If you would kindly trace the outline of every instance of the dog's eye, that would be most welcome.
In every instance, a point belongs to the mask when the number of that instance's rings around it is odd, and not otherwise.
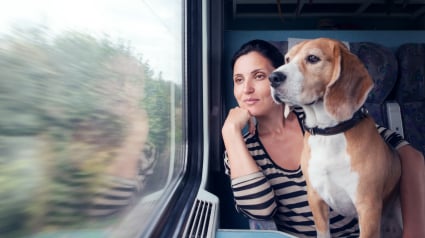
[[[290,59],[289,57],[286,57],[285,60],[286,63],[289,63]]]
[[[307,62],[312,63],[313,63],[313,64],[318,62],[319,60],[320,62],[320,58],[314,55],[310,55],[308,56],[307,57]]]

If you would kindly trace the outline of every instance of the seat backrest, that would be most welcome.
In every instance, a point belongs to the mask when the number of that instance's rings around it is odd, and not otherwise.
[[[396,53],[399,65],[399,77],[395,94],[396,99],[400,106],[404,130],[405,139],[409,141],[415,148],[425,153],[425,142],[424,138],[425,130],[425,44],[415,43],[408,43],[400,46]]]
[[[273,44],[284,56],[287,53],[288,49],[288,41],[269,41],[269,43]]]
[[[367,69],[374,82],[374,87],[370,93],[366,101],[365,106],[368,110],[370,115],[374,118],[377,124],[388,127],[388,123],[385,102],[396,84],[398,67],[397,60],[393,52],[388,48],[378,44],[370,42],[354,42],[350,44],[350,51],[359,57]]]

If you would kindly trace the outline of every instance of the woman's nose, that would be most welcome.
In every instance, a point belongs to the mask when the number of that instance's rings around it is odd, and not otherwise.
[[[245,92],[243,93],[251,93],[254,91],[254,87],[253,89],[251,82],[250,84],[249,80],[247,80],[244,85],[243,91]]]

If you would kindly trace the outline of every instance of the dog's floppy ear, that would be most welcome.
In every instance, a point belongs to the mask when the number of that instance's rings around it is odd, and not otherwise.
[[[334,51],[334,57],[336,57],[333,77],[327,87],[324,97],[325,110],[338,121],[344,121],[350,119],[357,110],[363,105],[367,98],[368,94],[373,87],[373,81],[364,65],[357,56],[353,54],[341,43],[336,43]]]

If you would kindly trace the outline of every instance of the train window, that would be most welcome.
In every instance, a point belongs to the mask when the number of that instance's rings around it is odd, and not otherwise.
[[[147,0],[76,0],[72,1],[54,0],[21,1],[17,0],[2,4],[0,11],[0,230],[1,237],[106,237],[133,237],[139,235],[161,210],[161,201],[169,198],[172,185],[178,183],[184,171],[185,160],[183,124],[184,111],[183,102],[183,53],[184,49],[183,28],[183,0]]]

